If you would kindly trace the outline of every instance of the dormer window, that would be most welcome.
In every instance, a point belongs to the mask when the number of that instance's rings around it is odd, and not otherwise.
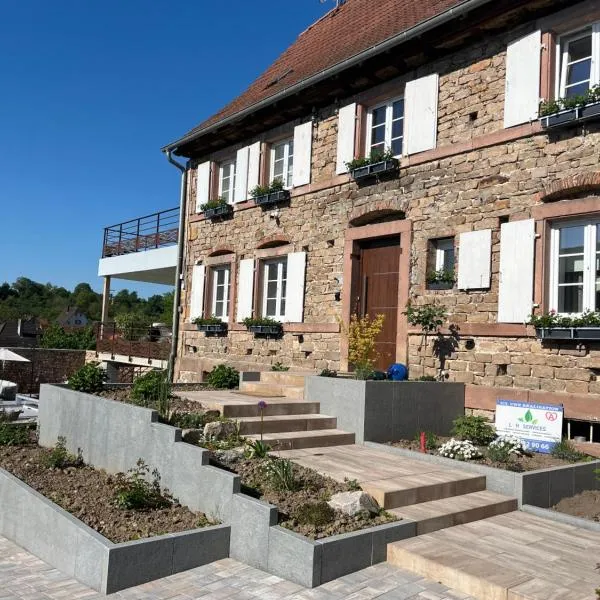
[[[219,181],[218,196],[224,198],[227,203],[233,204],[235,187],[235,175],[236,165],[235,160],[230,160],[224,161],[219,165]]]
[[[292,138],[275,144],[271,147],[271,157],[270,178],[269,183],[276,179],[281,179],[286,190],[293,186],[293,163],[294,143]]]
[[[589,28],[561,39],[561,64],[559,97],[571,97],[583,95],[594,85],[598,83],[597,76],[594,72],[593,65],[600,57],[594,57],[593,30]]]
[[[390,149],[395,157],[401,156],[403,152],[404,128],[404,98],[399,98],[377,106],[369,110],[367,117],[367,135],[366,146],[367,150],[366,154],[369,155],[374,152],[379,152],[383,153]]]

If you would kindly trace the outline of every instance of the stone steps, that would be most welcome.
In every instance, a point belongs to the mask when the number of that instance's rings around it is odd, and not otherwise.
[[[304,386],[295,386],[278,383],[258,381],[241,381],[239,389],[240,393],[267,398],[283,398],[303,399],[304,395]]]
[[[562,524],[517,511],[445,529],[388,545],[388,563],[412,571],[421,576],[430,578],[480,600],[581,600],[595,598],[595,588],[600,587],[600,573],[596,568],[600,551],[600,538],[597,533]]]
[[[417,535],[427,534],[437,530],[491,517],[517,510],[518,506],[517,500],[503,495],[488,491],[480,491],[411,505],[389,510],[389,512],[403,519],[409,519],[417,523]]]
[[[279,371],[264,371],[260,373],[260,382],[266,383],[286,385],[287,386],[300,387],[304,388],[305,378],[308,375],[314,375],[314,373],[303,373]]]
[[[260,434],[262,426],[263,434],[271,433],[292,432],[296,432],[329,429],[335,429],[337,425],[337,419],[326,415],[316,414],[287,414],[289,415],[265,416],[261,424],[261,416],[243,417],[238,419],[241,434],[245,435]]]
[[[362,488],[376,499],[380,506],[386,509],[390,509],[434,501],[486,490],[486,481],[485,476],[459,471],[445,470],[426,472],[412,475],[361,482]]]
[[[285,399],[281,399],[258,398],[252,402],[235,400],[219,403],[214,403],[211,407],[222,412],[224,417],[235,419],[239,419],[253,417],[259,417],[261,413],[258,403],[261,399],[265,401],[267,405],[263,412],[264,416],[282,416],[318,414],[320,409],[320,404],[317,402],[304,402],[303,400]]]
[[[292,450],[316,447],[324,447],[351,444],[355,443],[355,435],[338,429],[323,429],[325,430],[301,431],[273,433],[263,435],[263,441],[271,447],[273,451],[284,450]],[[260,436],[252,435],[250,439],[260,439]]]

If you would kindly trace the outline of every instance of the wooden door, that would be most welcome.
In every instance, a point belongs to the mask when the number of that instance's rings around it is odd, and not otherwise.
[[[376,340],[376,348],[378,355],[375,366],[379,370],[385,370],[396,361],[397,322],[400,254],[400,236],[395,236],[391,238],[383,238],[360,242],[359,265],[359,277],[355,287],[356,293],[351,311],[356,312],[361,316],[368,315],[372,318],[379,314],[383,314],[385,318],[382,331]]]

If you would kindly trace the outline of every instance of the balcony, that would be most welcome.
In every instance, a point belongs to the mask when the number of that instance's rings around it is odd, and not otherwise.
[[[134,363],[133,359],[149,359],[156,362],[156,366],[167,366],[160,364],[168,360],[171,346],[171,338],[172,334],[170,328],[162,325],[156,325],[145,327],[132,327],[122,328],[112,321],[103,323],[96,323],[94,327],[96,338],[96,352],[100,355],[106,355],[106,359]]]
[[[173,208],[104,228],[102,255],[99,264],[99,276],[143,282],[174,285],[177,254],[179,208]]]

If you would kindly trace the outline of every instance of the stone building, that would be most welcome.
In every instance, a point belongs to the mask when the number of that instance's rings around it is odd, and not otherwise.
[[[467,385],[467,407],[492,410],[498,397],[565,404],[566,416],[589,437],[590,423],[600,417],[600,341],[539,339],[528,322],[531,313],[600,311],[600,123],[593,93],[585,100],[568,101],[600,84],[600,2],[451,0],[379,0],[348,0],[309,27],[247,90],[224,109],[164,149],[188,159],[184,277],[177,378],[192,381],[221,361],[246,369],[267,369],[275,362],[306,370],[348,369],[343,327],[352,313],[386,314],[379,346],[381,368],[393,362],[407,362],[412,377],[440,374]],[[404,311],[408,300],[414,305],[438,303],[447,307],[448,315],[442,338],[424,343],[419,329],[409,327]],[[372,150],[390,150],[400,166],[361,178],[349,173],[346,162],[370,155]],[[242,323],[243,318],[268,316],[283,323],[282,336],[254,336]],[[283,183],[285,199],[265,207],[254,201],[251,192],[256,185],[267,186],[276,178]],[[190,321],[215,314],[228,324],[227,333],[205,334]],[[232,207],[229,215],[207,219],[201,207],[220,197]]]

